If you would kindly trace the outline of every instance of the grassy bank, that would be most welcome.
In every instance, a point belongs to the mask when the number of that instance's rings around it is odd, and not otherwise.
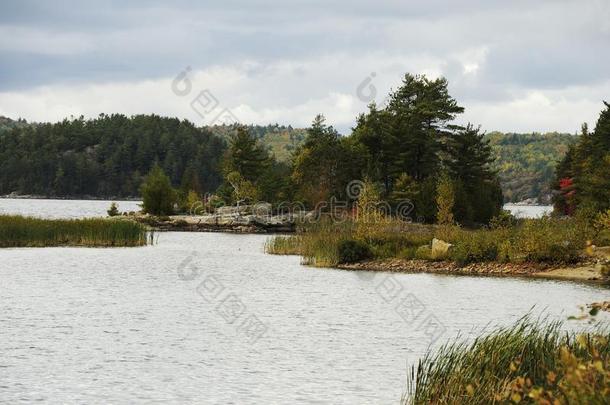
[[[569,334],[561,332],[559,323],[539,323],[525,319],[511,327],[503,328],[475,340],[472,344],[454,343],[445,346],[435,353],[429,354],[410,370],[407,380],[407,393],[403,404],[485,404],[500,403],[573,404],[604,404],[610,397],[610,332],[600,329],[593,333]]]
[[[112,247],[119,247],[142,246],[147,244],[147,232],[145,226],[129,221],[98,219],[53,220],[16,216],[0,215],[0,247],[40,247],[63,246]]]
[[[305,263],[318,266],[334,266],[344,263],[351,263],[369,259],[420,259],[433,261],[446,260],[463,265],[480,262],[559,264],[573,264],[582,259],[584,250],[589,240],[599,240],[600,244],[608,243],[608,236],[584,221],[576,219],[560,219],[545,217],[538,219],[525,219],[505,224],[499,223],[480,229],[466,229],[456,226],[442,226],[405,223],[397,220],[357,221],[333,222],[329,220],[306,225],[300,234],[290,237],[281,236],[269,240],[266,247],[268,254],[301,254]],[[448,251],[440,254],[431,250],[434,238],[453,244]]]

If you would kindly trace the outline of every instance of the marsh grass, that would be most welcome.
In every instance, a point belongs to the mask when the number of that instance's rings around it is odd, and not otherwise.
[[[349,220],[338,223],[327,220],[305,225],[300,233],[294,236],[279,236],[267,241],[266,252],[274,254],[299,254],[303,256],[304,263],[317,266],[334,266],[345,261],[341,256],[339,247],[347,241],[353,241],[366,244],[372,259],[399,258],[403,259],[450,260],[462,264],[477,262],[493,262],[567,264],[576,262],[580,259],[587,240],[591,237],[590,230],[573,219],[559,219],[548,217],[537,219],[527,219],[508,226],[476,229],[467,229],[456,226],[442,226],[405,223],[397,220],[382,220],[374,222],[368,222]],[[430,248],[433,237],[452,243],[453,247],[447,256],[433,258],[430,254]]]
[[[0,247],[40,247],[63,246],[110,247],[123,247],[142,246],[147,244],[147,232],[144,226],[131,221],[108,219],[90,219],[56,220],[17,216],[0,215]]]
[[[434,353],[428,353],[417,365],[412,367],[407,377],[407,391],[402,404],[456,404],[529,403],[552,404],[582,403],[603,404],[610,396],[610,335],[606,329],[578,334],[567,334],[561,330],[561,323],[554,322],[534,321],[526,317],[513,326],[499,329],[487,335],[477,338],[472,344],[460,343],[447,344]]]
[[[383,258],[396,257],[412,248],[414,253],[417,247],[430,242],[433,237],[432,227],[396,221],[360,222],[349,220],[338,222],[323,218],[319,221],[304,225],[301,232],[292,236],[276,236],[269,239],[265,247],[267,253],[274,254],[300,254],[303,258],[303,263],[320,267],[335,266],[340,263],[348,261],[341,254],[341,247],[347,241],[355,241],[366,244],[372,254],[372,258]]]
[[[289,235],[285,236],[281,235],[277,235],[269,239],[265,243],[265,252],[267,253],[279,255],[301,255],[301,245],[300,236],[296,235]]]

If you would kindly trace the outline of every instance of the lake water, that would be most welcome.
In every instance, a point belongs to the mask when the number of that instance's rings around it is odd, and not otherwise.
[[[107,216],[107,211],[112,201],[88,200],[64,200],[42,199],[0,199],[0,214],[16,214],[28,216],[35,216],[49,218],[77,218]],[[538,217],[551,212],[553,207],[540,205],[528,206],[509,204],[505,204],[504,209],[508,210],[518,217]],[[118,208],[120,212],[138,211],[140,208],[141,201],[117,201]]]
[[[579,312],[578,305],[610,298],[610,290],[599,286],[566,282],[505,278],[463,277],[423,274],[386,274],[309,268],[301,265],[298,257],[265,255],[263,249],[267,236],[212,233],[157,233],[157,244],[148,247],[100,249],[79,248],[1,249],[0,259],[0,402],[103,403],[127,404],[132,403],[272,404],[281,403],[328,404],[381,404],[398,403],[403,392],[407,368],[428,349],[455,337],[470,339],[492,325],[512,323],[529,311],[561,320]],[[568,328],[587,327],[580,322],[570,321]]]
[[[546,214],[550,214],[553,210],[553,206],[539,205],[525,205],[505,204],[503,208],[509,211],[514,215],[519,218],[535,218],[540,217]]]
[[[16,199],[0,198],[0,214],[14,214],[46,218],[74,218],[97,217],[106,217],[112,201],[96,200],[67,200],[45,199]],[[120,212],[139,211],[140,207],[141,201],[116,201],[118,208]]]

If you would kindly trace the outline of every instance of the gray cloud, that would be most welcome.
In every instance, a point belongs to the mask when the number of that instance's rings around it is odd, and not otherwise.
[[[335,124],[346,131],[354,120],[346,117],[365,108],[354,97],[355,87],[372,72],[378,73],[374,83],[381,94],[398,85],[405,71],[447,76],[455,98],[480,113],[484,125],[492,129],[510,126],[495,111],[502,106],[516,106],[520,101],[543,102],[532,94],[542,93],[552,106],[564,102],[563,97],[579,88],[578,107],[597,105],[600,89],[606,89],[610,79],[610,4],[606,1],[494,1],[476,0],[461,2],[435,0],[426,2],[368,1],[257,1],[235,0],[211,2],[111,1],[100,3],[64,0],[53,2],[27,0],[0,2],[0,113],[23,115],[31,119],[60,119],[47,112],[28,111],[28,106],[11,103],[17,98],[47,97],[38,101],[46,106],[61,93],[65,98],[88,89],[113,88],[117,98],[133,97],[139,112],[147,112],[133,92],[143,81],[165,82],[189,65],[206,77],[222,77],[223,82],[201,82],[216,91],[229,107],[245,111],[249,119],[305,120],[299,114],[323,108],[342,110]],[[94,114],[100,106],[93,99],[69,99],[48,111]],[[189,117],[188,113],[164,99],[156,104],[166,112]],[[553,112],[542,122],[533,117],[515,126],[537,129],[551,121]],[[158,98],[165,97],[166,89],[158,89]],[[597,111],[591,111],[579,120],[589,119]],[[341,107],[331,104],[341,99]],[[557,122],[567,125],[562,116]],[[331,116],[334,112],[319,110]]]

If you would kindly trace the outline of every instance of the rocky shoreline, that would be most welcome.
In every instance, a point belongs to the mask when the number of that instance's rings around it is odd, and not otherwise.
[[[139,215],[129,216],[128,218],[148,226],[157,231],[194,232],[220,232],[243,233],[292,233],[296,231],[296,223],[294,218],[289,216],[276,216],[231,214],[225,215],[212,214],[208,215],[187,216],[183,215],[163,217],[159,217],[144,215]]]
[[[427,273],[461,275],[498,276],[510,276],[568,280],[604,283],[608,282],[597,268],[594,263],[586,263],[573,267],[561,267],[528,263],[500,263],[494,262],[474,263],[462,266],[454,262],[448,261],[408,260],[396,259],[371,260],[355,263],[338,265],[338,269],[349,270],[412,273]]]

